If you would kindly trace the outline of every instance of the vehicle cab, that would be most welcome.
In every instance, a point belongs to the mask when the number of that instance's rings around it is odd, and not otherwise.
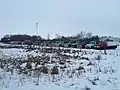
[[[90,43],[85,45],[85,48],[94,48],[94,46],[98,43],[95,41],[91,41]]]

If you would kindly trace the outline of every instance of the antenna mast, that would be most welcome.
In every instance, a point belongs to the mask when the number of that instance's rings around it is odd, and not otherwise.
[[[36,23],[36,36],[38,36],[38,23]]]

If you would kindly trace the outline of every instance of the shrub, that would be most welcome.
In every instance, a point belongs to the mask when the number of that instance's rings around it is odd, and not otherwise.
[[[88,88],[86,85],[85,90],[91,90],[91,88]]]
[[[31,62],[27,62],[26,68],[28,69],[32,69],[32,67]]]
[[[59,72],[58,68],[59,67],[55,66],[51,69],[51,74],[58,74]]]
[[[102,59],[101,55],[97,55],[96,60],[101,60]]]
[[[48,67],[42,66],[40,70],[42,72],[46,74],[48,73],[49,69],[47,68]]]
[[[92,62],[90,62],[86,65],[88,66],[93,65]]]
[[[77,70],[84,70],[84,67],[83,66],[79,66]]]

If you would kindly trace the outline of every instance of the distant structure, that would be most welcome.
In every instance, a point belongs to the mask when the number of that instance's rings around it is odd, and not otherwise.
[[[38,35],[38,25],[40,24],[36,23],[36,36],[39,36]],[[39,38],[37,37],[37,41]]]
[[[38,23],[36,23],[36,36],[38,36]]]

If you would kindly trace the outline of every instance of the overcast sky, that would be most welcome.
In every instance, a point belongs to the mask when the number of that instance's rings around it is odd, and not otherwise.
[[[49,32],[53,38],[54,34],[55,36],[55,33],[59,33],[61,35],[73,35],[81,31],[81,30],[85,30],[87,32],[92,32],[95,34],[104,35],[108,35],[119,36],[120,38],[120,0],[0,0],[0,37],[6,34],[28,34],[32,35],[36,34],[36,22],[40,23],[39,24],[39,35],[46,37]]]

